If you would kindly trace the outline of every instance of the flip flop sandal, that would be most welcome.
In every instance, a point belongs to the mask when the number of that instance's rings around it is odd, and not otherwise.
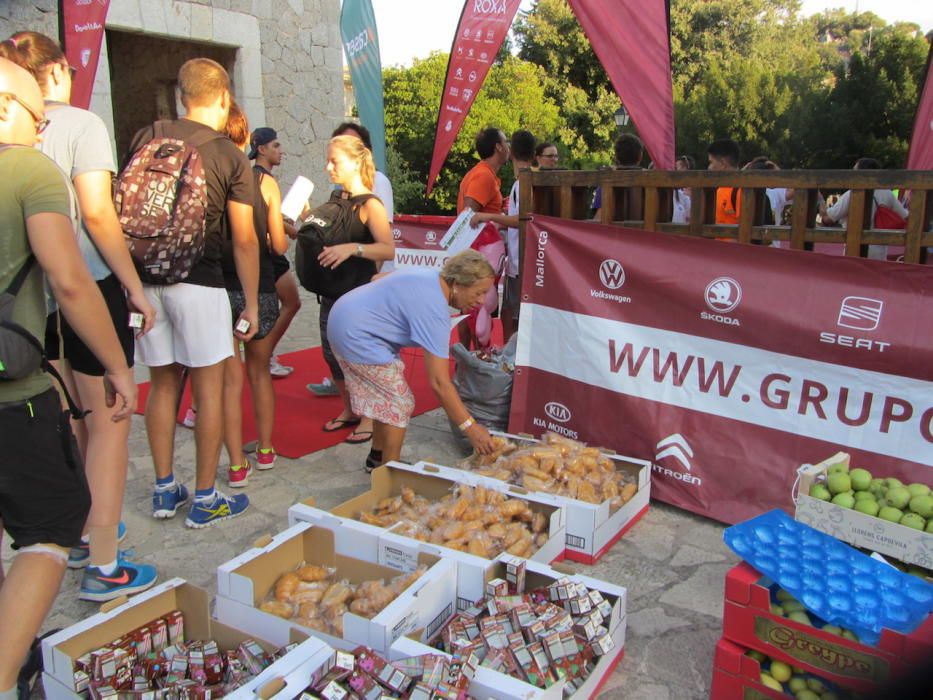
[[[373,433],[372,431],[359,431],[354,430],[344,441],[345,443],[352,444],[362,444],[368,442],[372,439]]]
[[[358,425],[362,420],[358,418],[353,419],[332,419],[325,424],[322,429],[325,432],[336,432],[346,428]],[[327,427],[332,426],[334,427]]]

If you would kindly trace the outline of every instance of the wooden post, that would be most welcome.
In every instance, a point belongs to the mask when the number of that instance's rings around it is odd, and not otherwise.
[[[790,248],[796,250],[803,250],[805,245],[805,237],[809,222],[809,207],[811,190],[807,189],[797,188],[794,192],[791,226],[790,241]]]
[[[912,263],[921,263],[921,238],[928,199],[928,191],[912,191],[908,222],[905,237],[905,262]]]
[[[866,205],[866,190],[851,190],[850,194],[845,245],[845,256],[856,257],[861,256],[862,238],[866,215],[865,209]],[[870,210],[866,216],[870,216]]]
[[[750,243],[752,238],[752,229],[754,222],[756,207],[756,194],[754,189],[746,187],[741,189],[741,208],[737,238],[737,242],[746,244]]]

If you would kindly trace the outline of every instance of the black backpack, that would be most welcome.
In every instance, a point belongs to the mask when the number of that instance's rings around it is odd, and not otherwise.
[[[333,191],[329,200],[314,210],[298,232],[297,239],[295,265],[299,281],[305,289],[319,296],[334,299],[370,281],[376,273],[376,265],[374,261],[352,256],[334,269],[323,268],[317,260],[324,247],[347,243],[370,243],[372,238],[355,240],[352,235],[353,224],[357,219],[359,208],[376,195],[366,194],[351,196],[346,190]]]

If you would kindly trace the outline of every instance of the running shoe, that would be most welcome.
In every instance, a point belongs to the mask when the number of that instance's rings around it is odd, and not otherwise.
[[[97,567],[89,566],[85,569],[78,597],[83,600],[98,602],[105,602],[122,596],[141,592],[151,587],[157,579],[157,573],[154,566],[143,564],[133,564],[119,559],[117,568],[113,573],[106,575]]]
[[[68,560],[68,567],[72,569],[79,569],[87,566],[90,560],[89,543],[85,542],[81,542],[80,546],[71,548]],[[122,542],[125,538],[127,533],[125,523],[120,521],[118,527],[118,542]]]
[[[196,419],[196,411],[192,408],[188,408],[182,422],[185,427],[192,429],[195,427]]]
[[[339,395],[339,391],[335,384],[329,378],[325,377],[320,384],[311,383],[306,385],[306,387],[309,391],[317,396],[335,396]]]
[[[256,465],[257,469],[263,471],[272,469],[275,465],[277,455],[273,447],[268,449],[257,449],[256,456]]]
[[[249,498],[244,494],[239,494],[232,496],[227,496],[216,489],[213,501],[201,502],[197,501],[193,502],[185,522],[186,526],[192,528],[203,528],[208,527],[218,522],[235,517],[243,513],[249,506]]]
[[[294,371],[294,367],[284,366],[279,361],[278,356],[272,356],[270,359],[270,374],[275,378],[283,378],[289,376]]]
[[[252,471],[252,466],[247,458],[243,466],[237,465],[231,465],[228,470],[228,485],[232,488],[241,488],[247,486],[250,475]]]
[[[155,490],[153,494],[153,517],[159,519],[165,519],[174,517],[178,508],[184,505],[188,502],[190,497],[187,489],[182,484],[177,483],[175,489],[165,491]]]

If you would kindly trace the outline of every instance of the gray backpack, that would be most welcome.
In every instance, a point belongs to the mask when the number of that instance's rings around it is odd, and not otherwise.
[[[35,258],[31,255],[20,269],[7,289],[0,293],[0,380],[18,380],[29,376],[41,368],[45,359],[44,348],[34,336],[21,325],[12,320],[16,297],[33,266]]]

